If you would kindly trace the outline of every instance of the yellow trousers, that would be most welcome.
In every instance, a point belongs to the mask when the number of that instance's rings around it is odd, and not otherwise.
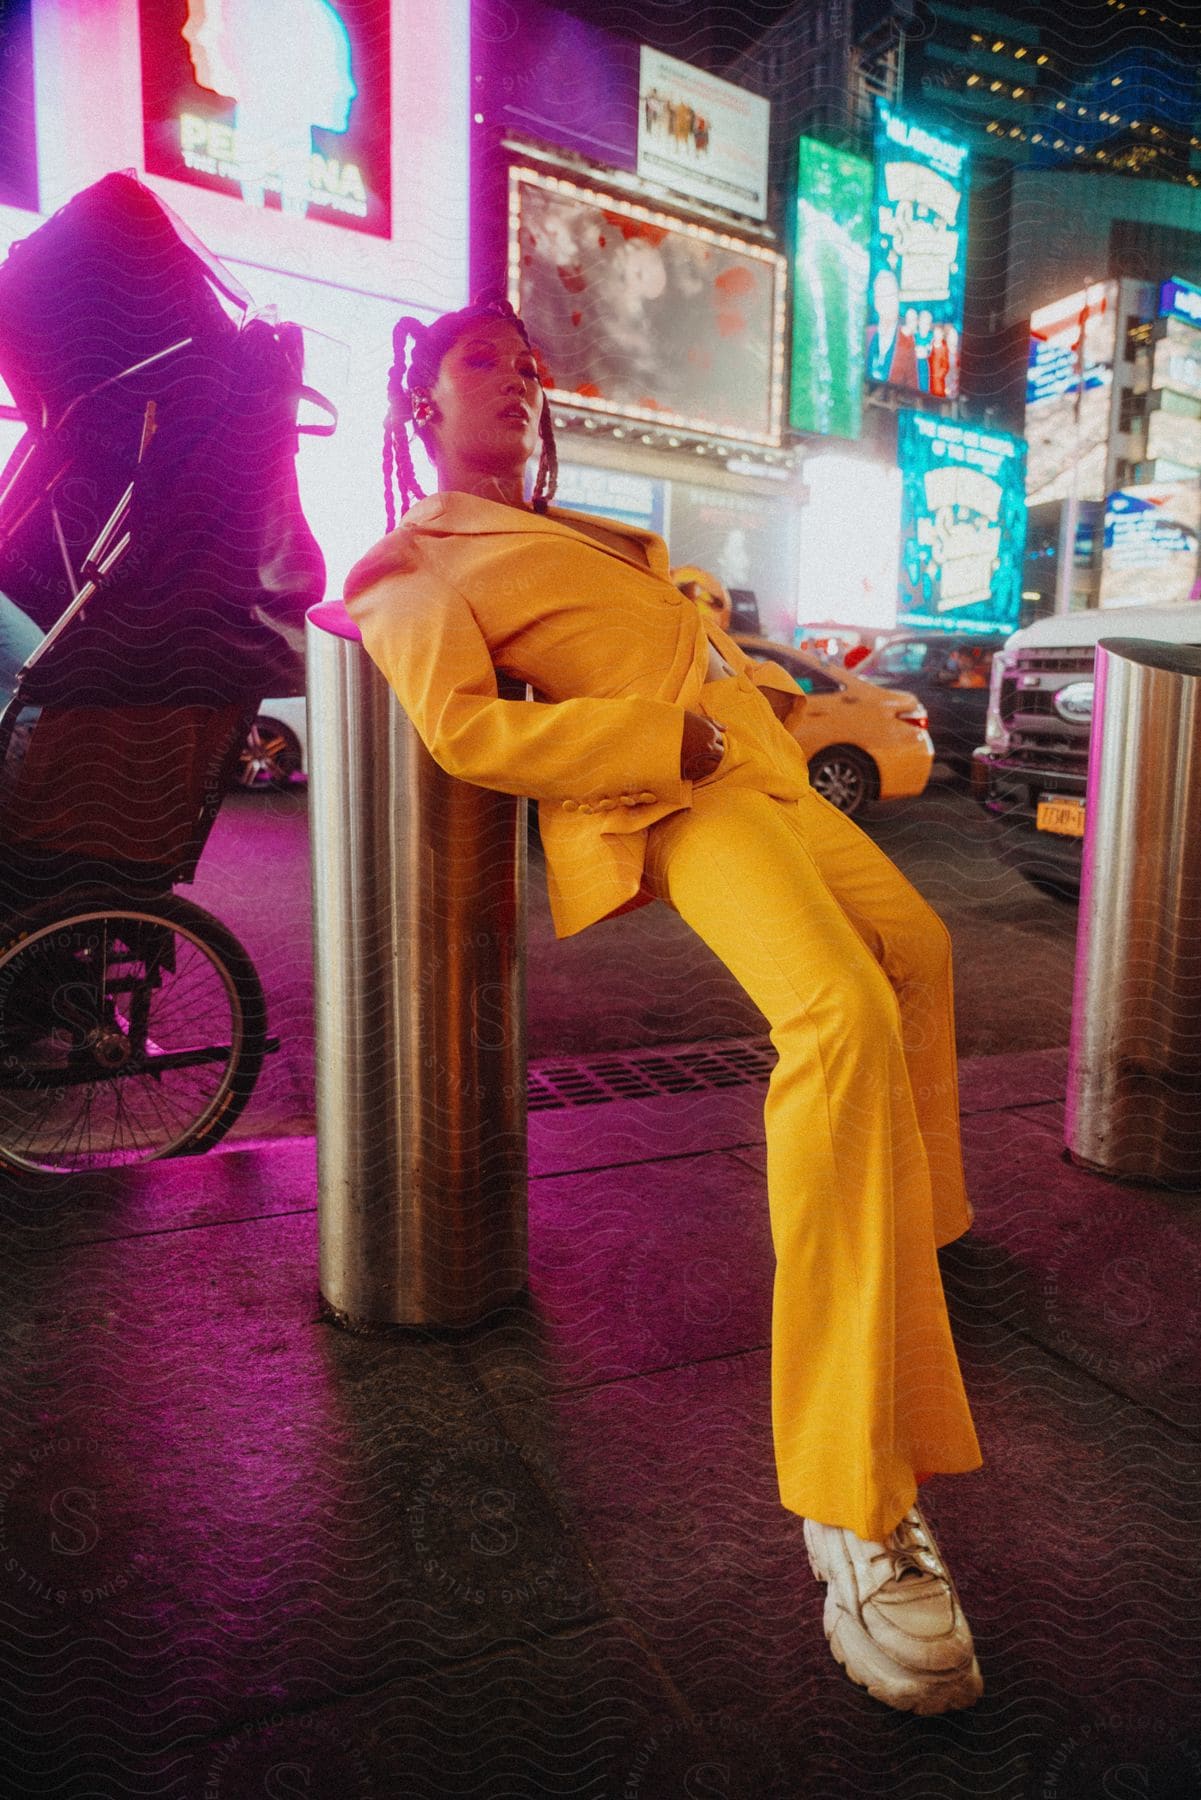
[[[902,1519],[927,1475],[974,1470],[982,1461],[953,1345],[935,1250],[971,1225],[960,1151],[949,935],[941,921],[867,835],[810,789],[797,799],[777,799],[754,785],[755,736],[782,730],[761,697],[743,680],[708,684],[701,703],[740,743],[736,775],[695,787],[692,808],[659,821],[648,834],[645,886],[677,912],[714,951],[766,1017],[778,1056],[765,1105],[769,1204],[776,1263],[772,1325],[772,1418],[780,1494],[786,1508],[878,1541]]]

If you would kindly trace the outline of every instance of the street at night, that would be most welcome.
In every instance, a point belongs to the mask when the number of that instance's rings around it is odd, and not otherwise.
[[[1197,1800],[1201,1786],[1201,23],[1198,3],[895,0],[5,0],[0,6],[0,1767],[1,1800],[1136,1800]]]

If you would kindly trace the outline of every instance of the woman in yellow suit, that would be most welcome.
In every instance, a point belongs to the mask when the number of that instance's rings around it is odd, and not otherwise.
[[[971,1471],[982,1462],[952,1342],[935,1251],[970,1225],[959,1147],[949,944],[943,925],[867,836],[810,790],[803,752],[781,722],[805,700],[783,669],[751,661],[671,583],[665,544],[651,533],[550,507],[556,464],[549,414],[526,331],[507,304],[494,301],[423,325],[399,321],[384,458],[389,534],[354,568],[345,587],[348,611],[437,763],[465,781],[537,799],[553,918],[560,937],[656,898],[673,907],[715,952],[766,1016],[778,1055],[765,1106],[770,1214],[776,1259],[772,1333],[772,1419],[782,1503],[802,1517],[811,1566],[827,1587],[824,1623],[834,1653],[851,1677],[888,1704],[928,1714],[970,1704],[983,1689],[972,1641],[951,1577],[915,1500],[929,1474]],[[419,495],[404,427],[411,421],[437,467],[439,492],[410,506],[394,530],[393,463],[406,503]],[[532,684],[541,704],[498,698],[497,670]],[[532,502],[523,500],[524,470],[542,444]]]

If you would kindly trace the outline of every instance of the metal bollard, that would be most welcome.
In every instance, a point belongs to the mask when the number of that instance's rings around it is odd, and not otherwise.
[[[1072,1160],[1099,1172],[1184,1187],[1201,1186],[1201,649],[1140,640],[1109,639],[1098,645],[1068,1081],[1066,1143]]]
[[[306,633],[313,919],[321,1293],[328,1309],[346,1325],[468,1325],[514,1296],[526,1284],[525,802],[450,778],[431,759],[340,602],[323,602],[308,611]]]

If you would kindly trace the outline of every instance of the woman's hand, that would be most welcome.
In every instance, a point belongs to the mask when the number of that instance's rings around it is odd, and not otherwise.
[[[715,772],[725,752],[724,729],[702,714],[685,710],[680,765],[682,778],[695,782]]]

